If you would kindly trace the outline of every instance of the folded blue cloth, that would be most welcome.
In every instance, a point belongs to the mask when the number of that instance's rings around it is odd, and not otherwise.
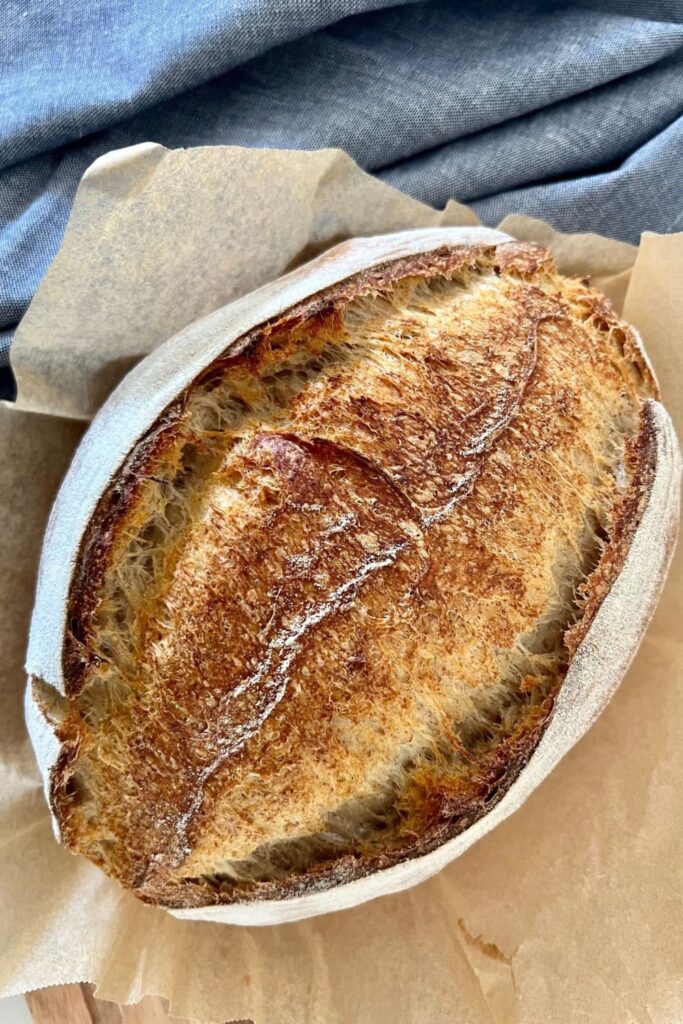
[[[6,362],[11,335],[59,245],[79,178],[89,163],[105,151],[149,139],[171,147],[216,144],[295,148],[342,147],[366,168],[398,188],[439,207],[450,197],[470,203],[487,224],[514,210],[545,218],[563,230],[594,230],[635,242],[643,228],[664,232],[683,228],[683,0],[527,0],[387,4],[386,0],[202,0],[138,0],[133,5],[112,0],[6,0],[0,46],[0,365]]]

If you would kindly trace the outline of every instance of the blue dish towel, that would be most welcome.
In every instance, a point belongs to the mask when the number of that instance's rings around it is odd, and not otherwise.
[[[216,144],[295,148],[343,147],[366,169],[435,207],[452,197],[471,204],[485,223],[495,224],[508,211],[543,217],[565,231],[593,230],[635,242],[643,228],[663,232],[683,227],[683,0],[462,0],[391,4],[383,0],[165,0],[3,0],[0,33],[0,365],[7,365],[10,337],[61,241],[79,177],[91,161],[108,150],[151,139],[170,147]]]

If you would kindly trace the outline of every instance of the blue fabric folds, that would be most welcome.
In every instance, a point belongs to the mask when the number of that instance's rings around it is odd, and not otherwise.
[[[392,4],[379,0],[143,0],[130,4],[104,0],[4,0],[0,50],[0,363],[6,363],[11,334],[59,245],[79,178],[88,164],[105,151],[149,139],[171,147],[216,144],[295,148],[342,147],[366,168],[397,187],[437,207],[452,197],[471,204],[487,224],[514,210],[542,217],[564,230],[594,230],[635,242],[643,228],[664,232],[683,228],[683,2],[679,0],[471,0]]]

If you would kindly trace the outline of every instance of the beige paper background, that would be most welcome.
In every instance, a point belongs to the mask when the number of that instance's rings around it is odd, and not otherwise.
[[[683,601],[682,563],[679,554],[658,611],[627,679],[597,724],[520,811],[439,875],[413,890],[329,916],[279,927],[252,929],[183,921],[141,904],[87,862],[58,847],[53,837],[22,719],[23,660],[40,540],[49,505],[85,423],[130,365],[177,329],[345,237],[436,224],[475,223],[475,215],[455,202],[439,213],[373,180],[339,152],[293,153],[217,148],[170,152],[151,144],[111,154],[94,164],[82,182],[64,243],[16,336],[12,356],[20,388],[18,404],[0,407],[0,997],[59,982],[94,981],[102,998],[134,1002],[147,993],[167,996],[176,1015],[218,1021],[250,1018],[258,1024],[446,1024],[564,1024],[575,1022],[673,1024],[683,1018],[683,805],[678,794],[683,763],[683,643],[679,630]],[[540,221],[508,216],[502,229],[550,245],[564,272],[591,275],[642,331],[680,435],[683,426],[683,235],[645,236],[639,249],[590,235],[561,236]]]

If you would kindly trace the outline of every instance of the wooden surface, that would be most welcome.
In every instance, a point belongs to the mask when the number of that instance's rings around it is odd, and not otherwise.
[[[76,984],[51,987],[26,994],[25,998],[35,1024],[182,1024],[181,1019],[169,1016],[165,1001],[158,997],[148,996],[135,1005],[121,1005],[97,999],[93,996],[93,985]]]

